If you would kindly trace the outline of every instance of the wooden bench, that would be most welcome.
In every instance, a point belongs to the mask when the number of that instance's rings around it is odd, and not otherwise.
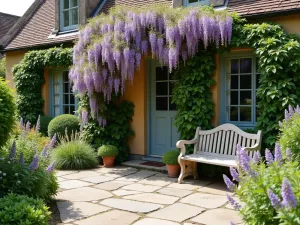
[[[224,124],[211,130],[201,130],[199,126],[196,130],[195,138],[191,140],[182,140],[178,141],[176,145],[182,151],[178,158],[178,161],[181,167],[181,171],[180,175],[178,179],[178,183],[181,183],[184,178],[188,176],[194,176],[195,180],[198,177],[197,172],[197,162],[208,164],[230,167],[237,167],[236,158],[236,148],[237,144],[243,147],[249,151],[249,156],[253,157],[254,150],[260,150],[261,146],[262,135],[261,131],[258,131],[257,134],[253,134],[247,133],[232,124]],[[194,144],[194,150],[193,154],[186,155],[186,144]]]

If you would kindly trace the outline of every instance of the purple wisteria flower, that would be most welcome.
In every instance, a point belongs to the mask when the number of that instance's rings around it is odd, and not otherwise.
[[[282,163],[282,157],[281,148],[279,144],[277,143],[276,142],[275,149],[274,160],[280,164]]]
[[[81,113],[81,118],[82,124],[83,126],[87,124],[88,122],[88,112],[85,110],[84,109]]]
[[[261,156],[260,151],[255,151],[253,157],[252,161],[254,164],[258,164],[261,160]]]
[[[56,135],[55,133],[51,140],[49,144],[48,143],[48,148],[51,149],[53,148],[56,142]]]
[[[229,190],[233,191],[235,186],[235,185],[227,176],[223,174],[223,178],[226,185]]]
[[[29,167],[30,170],[37,170],[38,168],[38,160],[39,162],[38,156],[36,153]]]
[[[285,110],[285,120],[289,120],[290,119],[290,115],[288,111],[289,110]]]
[[[284,178],[282,185],[282,193],[281,191],[282,197],[283,198],[282,205],[287,209],[296,208],[297,204],[297,201],[295,196],[292,190],[291,184],[287,178]]]
[[[22,165],[24,165],[24,155],[22,151],[20,154],[19,163]]]
[[[265,155],[266,161],[268,165],[272,164],[274,162],[274,158],[270,150],[268,149],[265,150]]]
[[[238,162],[241,167],[246,173],[250,173],[251,172],[250,163],[250,158],[243,147],[242,149],[240,145],[237,145],[237,156]]]
[[[41,156],[46,157],[48,157],[48,145],[45,145],[41,153]]]
[[[279,209],[281,206],[281,201],[280,199],[272,190],[268,189],[267,192],[269,198],[272,206],[276,209]]]
[[[11,148],[9,158],[10,160],[14,160],[16,156],[16,142],[14,139],[14,141]]]
[[[46,169],[47,172],[53,172],[54,170],[55,165],[55,161],[53,161]]]
[[[38,118],[35,129],[38,133],[40,130],[40,116],[39,114]]]
[[[238,183],[240,181],[239,176],[239,175],[236,169],[232,167],[230,167],[230,173],[233,178],[233,180],[237,181]]]
[[[287,160],[291,161],[293,156],[293,154],[291,150],[289,149],[291,148],[287,148],[286,151],[286,156]]]
[[[234,208],[236,210],[240,210],[242,207],[240,203],[239,203],[234,199],[233,198],[233,197],[228,194],[227,193],[227,198],[230,203]]]
[[[31,128],[30,125],[31,125],[29,121],[26,123],[26,131],[29,132]]]

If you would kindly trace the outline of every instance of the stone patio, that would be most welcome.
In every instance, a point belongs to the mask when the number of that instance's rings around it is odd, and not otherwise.
[[[59,179],[60,187],[58,195],[56,196],[57,204],[63,224],[84,225],[194,225],[229,225],[231,221],[237,224],[241,224],[241,220],[236,211],[234,211],[228,202],[226,196],[229,192],[221,182],[214,182],[207,180],[196,180],[188,179],[184,181],[184,184],[177,184],[177,179],[170,178],[164,173],[145,170],[139,170],[134,168],[121,166],[123,167],[105,168],[99,168],[87,171],[57,171],[57,175]]]

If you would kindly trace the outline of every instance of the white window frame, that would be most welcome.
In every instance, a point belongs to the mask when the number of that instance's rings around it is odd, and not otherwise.
[[[65,9],[64,8],[64,0],[60,0],[60,31],[64,31],[77,30],[79,25],[79,6],[80,0],[77,0],[77,6],[72,6],[71,8],[71,1],[73,0],[68,0],[69,2],[69,8]],[[73,24],[72,10],[76,9],[77,7],[78,17],[78,24]],[[69,11],[69,26],[65,26],[64,23],[64,11]]]

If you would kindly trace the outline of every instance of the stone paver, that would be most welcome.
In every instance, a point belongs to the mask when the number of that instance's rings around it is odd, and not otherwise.
[[[180,197],[181,198],[191,194],[192,193],[193,193],[192,191],[180,189],[174,188],[163,188],[157,191],[157,192],[161,194],[172,196]]]
[[[55,171],[55,173],[57,177],[64,176],[69,174],[78,173],[78,171],[66,170],[58,170],[60,171]]]
[[[80,179],[85,178],[98,176],[99,174],[97,172],[93,171],[81,171],[77,173],[67,174],[69,175],[64,175],[63,178],[68,179]]]
[[[140,220],[133,224],[134,225],[179,225],[181,224],[169,221],[157,219],[150,218],[147,218]]]
[[[96,185],[92,187],[98,188],[104,190],[111,191],[119,189],[121,187],[132,184],[132,182],[116,181],[111,181],[109,182],[101,183],[97,185]]]
[[[66,180],[66,179],[58,176],[57,179],[58,182],[61,182]]]
[[[100,204],[111,207],[117,209],[133,212],[144,213],[148,213],[158,209],[162,207],[162,205],[156,204],[139,202],[128,200],[123,199],[109,198],[111,199],[107,199],[100,202]]]
[[[180,203],[176,203],[172,205],[154,212],[147,215],[149,217],[161,219],[169,220],[177,222],[182,222],[201,213],[204,209],[197,207],[184,204]]]
[[[62,189],[71,189],[83,187],[89,186],[91,185],[90,183],[78,180],[64,180],[66,181],[59,182],[59,187]]]
[[[129,225],[133,223],[135,221],[139,219],[139,216],[133,213],[117,210],[113,210],[108,212],[107,212],[97,215],[91,217],[86,219],[75,222],[75,224],[82,225]]]
[[[113,178],[105,176],[101,176],[102,175],[93,177],[82,178],[81,180],[92,183],[97,184],[113,180]]]
[[[201,187],[197,190],[200,192],[208,193],[212,194],[221,195],[232,194],[232,192],[228,189],[227,188],[225,184],[223,183],[225,182],[216,182],[204,187]]]
[[[69,202],[66,201],[62,202],[57,202],[57,206],[59,210],[60,214],[60,217],[63,223],[70,222],[88,217],[97,214],[101,212],[108,211],[110,208],[104,206],[98,205],[92,203],[84,202]]]
[[[117,180],[126,181],[135,182],[146,178],[152,176],[158,172],[149,171],[145,170],[142,170],[138,172],[127,176],[116,179]]]
[[[201,207],[211,209],[220,207],[226,203],[227,201],[227,197],[225,196],[219,195],[205,194],[200,193],[196,193],[188,196],[180,200],[180,202],[198,206]]]
[[[209,181],[203,181],[197,180],[193,180],[188,183],[184,181],[185,182],[181,184],[175,183],[169,185],[166,187],[175,188],[186,190],[196,190],[200,187],[203,187],[209,184],[211,182]]]
[[[161,188],[160,186],[147,185],[141,184],[135,183],[137,184],[133,184],[122,187],[122,189],[137,191],[142,192],[153,192]]]
[[[134,191],[124,190],[115,190],[117,191],[113,191],[112,193],[117,196],[126,196],[131,195],[140,194],[141,192]]]
[[[101,200],[103,199],[112,197],[113,195],[109,192],[102,190],[90,187],[84,187],[82,188],[81,188],[70,190],[63,191],[58,193],[56,197],[56,199],[62,200],[73,201],[90,201]]]
[[[138,183],[152,185],[159,186],[163,187],[169,185],[169,184],[177,182],[177,179],[175,178],[152,176],[152,177],[147,178],[138,182]]]
[[[219,209],[215,209],[206,211],[198,216],[194,218],[191,219],[191,221],[199,223],[206,225],[220,225],[229,224],[231,220],[234,224],[238,224],[242,222],[240,216],[239,218],[238,213],[237,211],[221,208]]]
[[[138,194],[124,197],[124,199],[128,199],[137,201],[153,203],[161,204],[165,204],[170,205],[168,204],[173,204],[179,199],[178,197],[168,196],[163,195],[154,193],[141,193],[143,194]]]

